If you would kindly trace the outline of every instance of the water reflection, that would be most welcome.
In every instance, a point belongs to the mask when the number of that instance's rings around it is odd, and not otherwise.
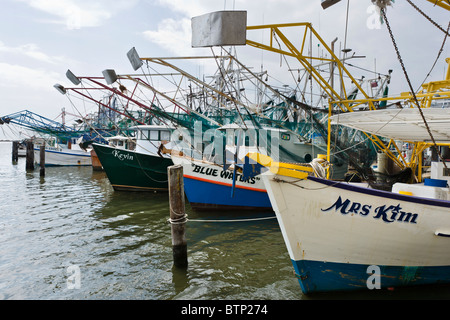
[[[17,164],[12,165],[10,155],[0,142],[0,192],[2,203],[0,214],[0,298],[9,299],[203,299],[211,300],[240,299],[296,300],[301,299],[446,299],[450,297],[449,287],[412,288],[373,292],[319,294],[305,297],[301,293],[276,219],[256,221],[208,222],[204,220],[240,220],[271,216],[266,213],[243,214],[235,212],[193,212],[186,200],[186,210],[189,220],[186,233],[188,249],[188,270],[174,268],[173,262],[167,193],[148,193],[114,192],[104,172],[94,171],[90,168],[64,168],[48,167],[44,178],[39,177],[39,170],[26,172],[24,159],[20,158]],[[81,285],[79,289],[69,289],[67,283],[69,266],[78,266],[81,274]]]

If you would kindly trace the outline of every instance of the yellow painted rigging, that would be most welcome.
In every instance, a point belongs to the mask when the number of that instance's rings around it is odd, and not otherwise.
[[[340,60],[316,31],[310,23],[291,23],[289,24],[277,24],[254,26],[248,26],[246,31],[269,29],[269,39],[264,42],[247,39],[246,43],[250,46],[295,58],[319,85],[328,98],[330,114],[333,107],[337,106],[342,112],[351,112],[363,106],[374,111],[380,101],[398,101],[406,107],[415,107],[414,95],[410,92],[403,93],[398,97],[373,98],[368,95],[346,68],[342,60]],[[387,144],[377,136],[365,133],[368,138],[382,151],[386,153],[396,164],[401,169],[409,167],[415,172],[421,173],[421,153],[433,144],[427,143],[411,142],[413,146],[413,154],[409,160],[404,157],[395,142],[391,139]],[[450,57],[445,60],[449,64],[446,79],[438,81],[432,81],[422,85],[422,90],[415,94],[421,108],[430,107],[433,101],[444,99],[450,99]],[[316,62],[329,63],[332,71],[335,67],[340,80],[341,89],[340,93],[312,63]],[[307,52],[308,43],[314,38],[326,52],[326,57],[313,56],[312,50]],[[299,33],[301,41],[297,47],[286,35],[283,31],[295,27],[301,29]],[[357,99],[348,99],[349,92],[343,77],[350,79],[352,84],[357,87],[362,97]],[[447,1],[435,1],[427,0],[449,11],[450,7]],[[328,160],[330,160],[330,134],[328,134]],[[417,179],[421,181],[421,174],[417,174]],[[442,143],[438,145],[450,145]]]
[[[427,0],[428,2],[433,3],[433,4],[438,6],[449,11],[450,11],[450,2],[447,0]]]

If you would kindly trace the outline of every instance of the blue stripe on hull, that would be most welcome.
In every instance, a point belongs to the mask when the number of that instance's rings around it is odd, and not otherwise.
[[[326,262],[302,260],[296,261],[292,261],[293,265],[303,293],[305,294],[317,292],[345,291],[352,290],[368,290],[367,281],[372,276],[372,272],[368,270],[369,265]],[[380,269],[380,288],[399,287],[418,285],[445,284],[450,284],[450,266],[420,267],[410,266],[378,266]]]
[[[235,188],[234,195],[235,196],[231,197],[231,187],[192,179],[184,177],[185,192],[190,203],[193,203],[197,205],[205,205],[205,207],[224,206],[228,207],[265,208],[272,208],[267,192],[264,192]]]

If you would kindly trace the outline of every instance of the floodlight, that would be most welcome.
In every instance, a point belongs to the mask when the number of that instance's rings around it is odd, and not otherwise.
[[[69,70],[67,70],[66,75],[66,76],[73,84],[77,85],[81,83],[81,80],[77,77]]]
[[[138,54],[134,46],[132,49],[131,48],[127,54],[127,56],[132,66],[135,71],[139,69],[143,64],[143,63]]]
[[[341,1],[342,0],[321,0],[321,4],[323,9],[327,9],[328,7],[332,6],[337,3]]]
[[[191,18],[191,25],[192,33],[191,46],[194,47],[230,46],[246,45],[247,11],[218,11]]]
[[[111,69],[107,69],[102,72],[102,73],[107,84],[112,84],[117,81],[118,78],[116,73],[115,70]]]
[[[55,84],[54,87],[55,88],[62,94],[66,94],[66,90],[63,86],[59,84]]]

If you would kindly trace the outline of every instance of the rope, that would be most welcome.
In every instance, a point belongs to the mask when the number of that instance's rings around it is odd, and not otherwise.
[[[255,218],[247,219],[230,219],[224,220],[226,219],[212,220],[206,220],[202,219],[190,220],[188,221],[195,222],[220,222],[220,223],[224,222],[228,223],[231,222],[242,222],[259,221],[272,219],[276,219],[276,216],[272,216],[274,217]]]
[[[328,166],[330,164],[325,160],[315,158],[317,159],[314,159],[309,163],[316,175],[317,176],[321,178],[325,178],[326,176],[326,171],[324,165]]]
[[[214,220],[206,219],[194,219],[192,220],[187,218],[188,214],[183,214],[183,216],[179,218],[174,219],[170,218],[167,221],[171,224],[183,224],[189,221],[189,222],[193,222],[214,223],[227,223],[244,222],[259,221],[272,219],[276,219],[276,216],[270,217],[259,218],[243,219],[218,219]]]
[[[381,11],[392,41],[397,55],[397,57],[400,63],[406,79],[414,99],[414,101],[417,106],[423,121],[433,143],[433,146],[438,154],[443,163],[445,168],[448,169],[445,160],[442,155],[431,132],[427,122],[422,111],[416,95],[413,88],[408,75],[406,69],[404,65],[399,51],[391,29],[385,13],[385,9],[382,7]]]
[[[170,214],[172,217],[172,214],[178,218],[169,218],[167,221],[171,224],[184,224],[188,221],[187,217],[189,216],[184,212],[180,212],[182,213],[177,212],[171,208],[170,209]]]
[[[336,181],[333,183],[329,185],[323,186],[325,187],[313,188],[307,188],[303,186],[297,184],[297,182],[303,181],[307,181],[304,179],[298,179],[294,181],[287,181],[276,177],[272,179],[274,180],[273,181],[280,183],[285,183],[290,184],[294,186],[305,190],[309,190],[313,191],[326,189],[332,187],[341,183],[340,181]]]
[[[185,213],[184,216],[180,218],[174,218],[176,219],[169,218],[167,221],[171,224],[175,225],[180,224],[184,224],[188,221],[187,216]]]

